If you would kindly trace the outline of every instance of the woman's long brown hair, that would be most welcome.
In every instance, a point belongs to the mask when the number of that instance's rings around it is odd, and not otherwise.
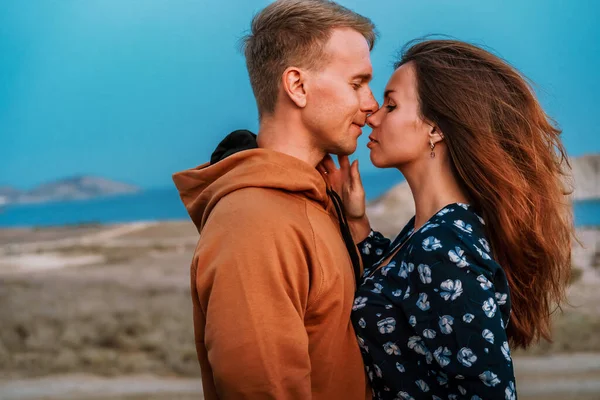
[[[493,254],[507,275],[511,293],[512,312],[507,332],[512,344],[518,347],[525,347],[542,337],[550,341],[551,313],[555,307],[559,307],[570,279],[573,226],[572,210],[565,178],[571,169],[560,137],[561,131],[543,110],[526,78],[504,60],[474,45],[454,40],[428,40],[410,43],[395,67],[411,62],[415,67],[422,117],[438,126],[443,132],[455,173],[475,208],[484,216]]]

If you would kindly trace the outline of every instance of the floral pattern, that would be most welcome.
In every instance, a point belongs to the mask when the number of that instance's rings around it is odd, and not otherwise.
[[[444,300],[448,301],[449,300],[453,301],[457,299],[463,292],[462,286],[462,282],[459,280],[453,281],[449,279],[441,283],[440,287],[442,290],[440,294]]]
[[[425,284],[427,284],[431,283],[431,271],[430,267],[424,264],[420,264],[418,267],[418,270],[421,281]]]
[[[365,270],[362,283],[355,296],[352,317],[368,377],[371,383],[374,399],[467,399],[471,400],[494,399],[516,400],[517,396],[512,361],[505,328],[510,314],[510,292],[504,272],[494,259],[484,232],[484,222],[468,205],[455,203],[442,209],[413,234],[414,217],[393,242],[377,232],[372,231],[367,239],[358,245]],[[393,254],[392,261],[387,265],[380,264]]]

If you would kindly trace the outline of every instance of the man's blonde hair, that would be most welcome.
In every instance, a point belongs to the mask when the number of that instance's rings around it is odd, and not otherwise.
[[[376,39],[375,27],[371,20],[356,13],[330,0],[277,0],[265,8],[254,17],[251,24],[251,32],[243,40],[243,48],[251,84],[257,103],[259,115],[272,114],[275,108],[281,76],[287,67],[294,66],[310,69],[319,68],[326,60],[322,51],[334,28],[350,28],[362,34],[372,50]]]

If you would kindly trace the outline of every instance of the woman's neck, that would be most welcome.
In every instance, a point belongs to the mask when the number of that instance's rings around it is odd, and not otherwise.
[[[405,177],[411,189],[415,206],[415,230],[419,229],[423,225],[435,214],[446,205],[454,203],[469,203],[468,197],[459,184],[448,162],[446,166],[442,160],[428,159],[423,161],[421,166],[408,166],[399,168]]]

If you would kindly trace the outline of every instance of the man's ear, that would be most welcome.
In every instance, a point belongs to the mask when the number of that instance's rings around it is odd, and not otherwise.
[[[304,71],[296,67],[288,67],[284,72],[282,76],[282,87],[285,93],[298,107],[303,108],[306,106],[307,100],[306,92],[304,87],[306,75]]]

